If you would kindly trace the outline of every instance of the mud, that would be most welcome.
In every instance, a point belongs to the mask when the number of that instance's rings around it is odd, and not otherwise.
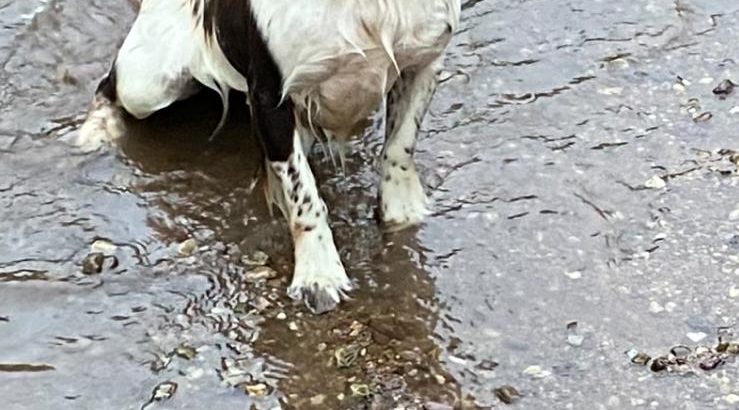
[[[313,158],[343,260],[360,287],[340,311],[315,318],[285,297],[292,261],[289,233],[281,219],[270,217],[258,178],[259,148],[249,132],[248,115],[235,109],[224,133],[212,141],[208,138],[220,115],[218,99],[206,93],[143,122],[128,121],[128,134],[114,150],[82,155],[70,146],[94,88],[135,16],[130,1],[24,1],[0,0],[0,393],[4,409],[151,409],[336,408],[482,408],[511,406],[529,409],[672,409],[735,408],[739,395],[738,364],[731,360],[708,371],[655,373],[631,362],[626,352],[633,349],[656,357],[676,345],[715,344],[718,328],[736,325],[739,276],[739,188],[736,125],[739,114],[739,93],[712,91],[727,79],[739,84],[738,5],[732,0],[650,1],[465,1],[462,24],[450,50],[444,80],[424,124],[417,155],[435,212],[419,229],[383,236],[376,224],[377,155],[383,142],[374,128],[352,146],[345,176],[317,149]],[[249,274],[257,252],[264,252],[274,273]],[[93,251],[104,255],[100,270],[83,268],[83,261]]]

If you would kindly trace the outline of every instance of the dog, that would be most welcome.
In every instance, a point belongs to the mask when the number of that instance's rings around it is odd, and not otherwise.
[[[229,91],[238,90],[247,94],[247,104],[238,109],[250,109],[254,130],[264,151],[268,202],[278,206],[289,224],[294,244],[295,268],[287,295],[303,302],[316,315],[334,309],[352,288],[334,242],[326,205],[320,195],[306,155],[314,139],[344,141],[362,132],[368,120],[383,104],[386,109],[386,139],[382,152],[378,207],[385,230],[393,231],[419,224],[427,213],[427,200],[413,160],[416,135],[437,86],[444,53],[460,20],[461,0],[143,0],[136,18],[107,75],[100,81],[87,117],[80,130],[77,143],[82,149],[93,150],[112,142],[124,133],[122,119],[125,112],[141,120],[177,101],[188,98],[202,85],[219,93],[224,105],[221,127],[229,109]]]

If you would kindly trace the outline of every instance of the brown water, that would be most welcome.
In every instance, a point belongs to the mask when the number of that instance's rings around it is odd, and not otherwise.
[[[483,408],[503,406],[493,389],[510,384],[524,395],[515,406],[528,409],[735,408],[730,394],[739,394],[738,364],[731,361],[715,370],[684,375],[656,373],[630,363],[624,352],[632,348],[657,355],[677,344],[714,344],[717,327],[736,325],[739,278],[739,184],[735,154],[739,94],[720,99],[710,92],[724,78],[737,81],[739,3],[730,0],[560,1],[465,1],[462,26],[449,53],[447,74],[424,126],[418,155],[435,213],[416,231],[383,236],[375,222],[376,157],[382,142],[375,132],[353,145],[345,176],[317,149],[313,164],[332,214],[332,223],[346,268],[361,287],[339,311],[315,318],[284,296],[292,264],[290,234],[281,219],[270,218],[256,174],[260,158],[245,117],[234,109],[227,131],[212,142],[207,139],[218,119],[218,99],[206,94],[141,123],[130,122],[127,135],[115,150],[86,156],[69,147],[99,76],[103,74],[135,14],[126,0],[0,0],[0,393],[4,409],[141,409],[163,381],[177,383],[173,397],[147,405],[146,409],[330,408]],[[241,257],[265,251],[278,278],[252,283]],[[109,256],[101,274],[84,275],[80,264],[94,245]],[[178,255],[179,245],[193,237],[199,248],[190,256]],[[567,324],[577,320],[577,333],[568,335]]]

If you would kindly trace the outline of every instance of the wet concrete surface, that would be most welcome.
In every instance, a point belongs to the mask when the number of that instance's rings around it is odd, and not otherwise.
[[[420,229],[387,236],[375,224],[376,158],[382,143],[375,131],[353,145],[345,176],[317,149],[314,161],[343,259],[360,288],[340,311],[314,318],[284,296],[292,265],[289,232],[282,221],[269,216],[257,178],[260,157],[246,120],[235,111],[226,132],[212,142],[207,139],[219,116],[217,99],[205,94],[142,123],[129,122],[129,131],[116,150],[83,155],[66,143],[75,135],[98,77],[102,75],[135,14],[127,1],[0,1],[0,6],[0,297],[0,395],[3,409],[102,409],[385,408],[483,408],[507,406],[496,397],[495,388],[513,385],[523,396],[512,406],[529,409],[679,409],[736,408],[739,395],[738,364],[731,359],[712,371],[656,372],[630,362],[625,352],[634,349],[656,356],[676,345],[715,345],[717,328],[736,325],[739,290],[739,192],[737,170],[739,95],[717,96],[711,92],[724,78],[737,80],[739,4],[731,0],[647,1],[465,1],[462,26],[450,49],[444,81],[425,122],[417,153],[435,212]],[[92,250],[107,255],[100,274],[82,274],[82,262]],[[260,251],[270,256],[264,280],[253,270]]]

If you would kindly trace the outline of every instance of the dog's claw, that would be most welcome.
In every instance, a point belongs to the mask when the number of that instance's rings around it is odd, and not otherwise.
[[[322,287],[316,283],[312,283],[314,284],[301,287],[290,287],[287,294],[293,299],[299,301],[303,301],[306,307],[314,314],[318,315],[323,314],[335,309],[342,300],[348,298],[346,292],[351,291],[351,285],[344,285],[340,288],[326,287]]]

